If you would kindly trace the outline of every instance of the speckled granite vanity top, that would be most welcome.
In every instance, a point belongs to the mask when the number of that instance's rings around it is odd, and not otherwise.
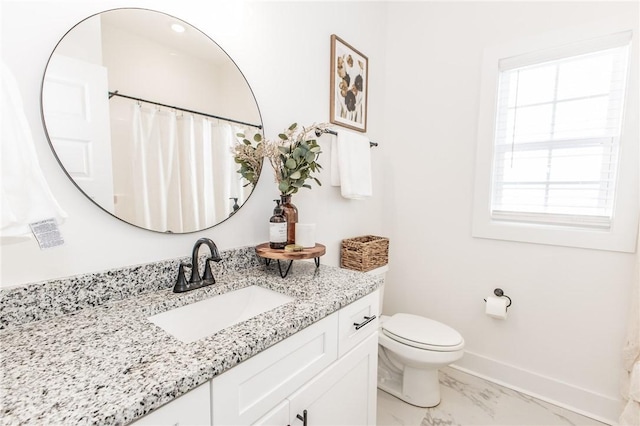
[[[74,312],[29,322],[15,324],[5,321],[7,317],[17,318],[16,309],[12,304],[16,291],[3,293],[0,302],[4,329],[0,331],[1,392],[0,399],[0,423],[6,424],[125,424],[136,419],[337,310],[375,290],[382,280],[353,271],[323,266],[316,270],[313,263],[297,262],[287,278],[281,279],[274,264],[268,269],[252,260],[235,270],[218,271],[216,285],[180,294],[172,294],[170,279],[160,285],[161,289],[79,309]],[[202,299],[254,284],[294,297],[295,301],[223,330],[209,337],[187,344],[179,341],[147,320],[149,316]],[[163,273],[170,276],[176,259]],[[24,298],[27,290],[20,289]],[[244,251],[245,255],[251,257],[250,251]]]

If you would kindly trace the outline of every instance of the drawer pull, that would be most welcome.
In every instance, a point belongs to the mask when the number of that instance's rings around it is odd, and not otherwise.
[[[303,415],[297,414],[296,418],[302,421],[303,421],[303,426],[307,426],[307,410],[303,410]]]
[[[358,330],[366,325],[375,319],[376,319],[376,316],[375,315],[371,316],[365,316],[364,319],[366,320],[360,323],[354,323],[355,329]]]

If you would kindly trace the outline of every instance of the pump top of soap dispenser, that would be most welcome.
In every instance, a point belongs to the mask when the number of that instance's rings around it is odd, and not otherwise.
[[[276,206],[274,209],[273,214],[276,215],[283,215],[284,211],[280,203],[282,201],[279,199],[272,200],[276,202]]]

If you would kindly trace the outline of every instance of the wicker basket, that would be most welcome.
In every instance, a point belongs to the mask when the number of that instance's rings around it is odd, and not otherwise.
[[[341,247],[341,256],[340,267],[364,272],[372,270],[387,264],[388,262],[388,256],[389,238],[367,235],[343,240]]]

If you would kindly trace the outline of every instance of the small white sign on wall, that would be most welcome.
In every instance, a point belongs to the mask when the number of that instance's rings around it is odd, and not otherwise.
[[[46,249],[56,247],[64,244],[64,240],[60,232],[59,228],[55,219],[52,218],[29,224],[30,228],[36,239],[41,249]]]

